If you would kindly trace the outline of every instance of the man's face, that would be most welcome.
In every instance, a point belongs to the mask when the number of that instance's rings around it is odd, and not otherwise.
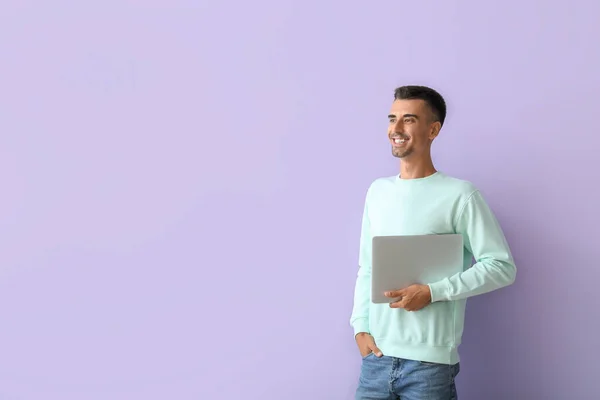
[[[439,131],[439,123],[434,121],[434,116],[427,104],[422,100],[415,99],[413,100],[395,100],[392,104],[389,116],[388,137],[392,146],[392,154],[396,157],[404,159],[429,155],[431,143]]]

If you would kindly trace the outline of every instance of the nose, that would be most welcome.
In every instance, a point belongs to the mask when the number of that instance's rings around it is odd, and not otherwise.
[[[400,119],[393,123],[393,124],[391,128],[393,134],[394,133],[399,133],[403,132],[403,125],[401,120]]]

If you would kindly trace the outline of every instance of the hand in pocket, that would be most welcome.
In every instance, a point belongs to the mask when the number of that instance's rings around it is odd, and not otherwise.
[[[371,353],[374,353],[375,356],[379,357],[383,356],[382,352],[376,345],[374,339],[370,334],[363,332],[356,334],[356,342],[362,357],[365,357]]]

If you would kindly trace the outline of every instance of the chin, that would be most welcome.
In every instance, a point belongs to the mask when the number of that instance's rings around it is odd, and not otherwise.
[[[392,154],[394,157],[402,159],[406,157],[411,153],[406,151],[402,152],[399,152],[392,150]]]

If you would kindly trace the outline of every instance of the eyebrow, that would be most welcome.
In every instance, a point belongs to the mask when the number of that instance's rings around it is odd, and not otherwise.
[[[413,114],[405,114],[401,117],[403,118],[412,117],[416,119],[420,119],[419,118],[417,115]],[[396,115],[392,114],[389,114],[387,119],[396,118]]]

